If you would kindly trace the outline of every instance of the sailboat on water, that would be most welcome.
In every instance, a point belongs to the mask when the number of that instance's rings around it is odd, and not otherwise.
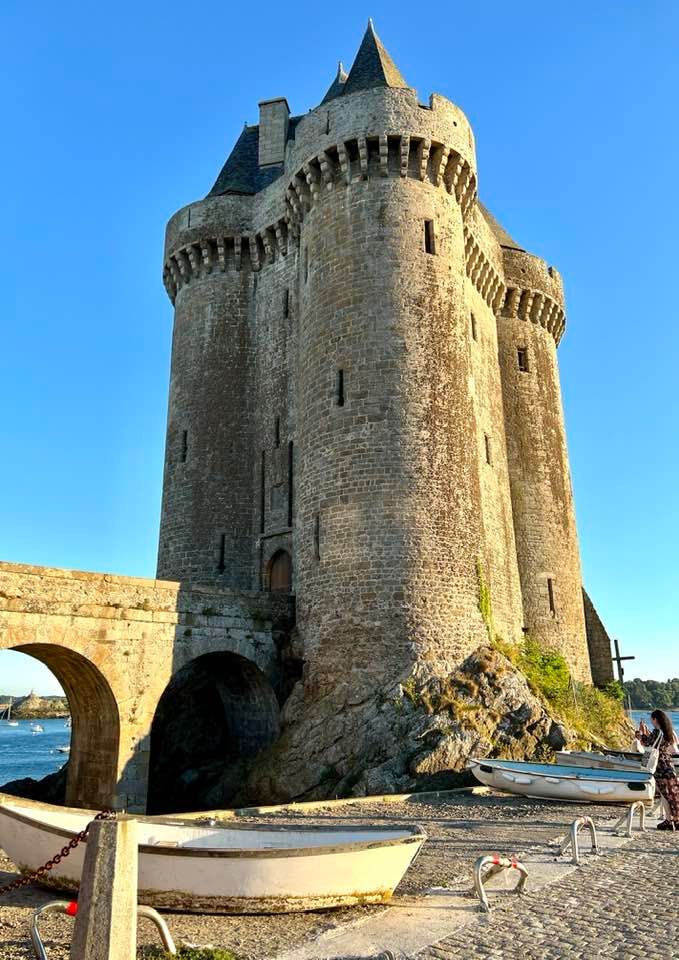
[[[13,700],[11,696],[9,702],[9,703],[3,712],[4,716],[1,718],[5,725],[13,727],[18,727],[19,725],[18,721],[11,719],[11,711]]]

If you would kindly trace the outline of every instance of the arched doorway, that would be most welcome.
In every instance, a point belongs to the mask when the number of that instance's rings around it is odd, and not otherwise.
[[[185,665],[171,680],[158,703],[151,730],[151,749],[147,813],[166,813],[181,810],[218,808],[229,804],[242,788],[248,763],[279,736],[279,704],[271,684],[255,664],[229,651],[203,655]]]
[[[99,809],[113,804],[116,795],[119,751],[120,723],[118,708],[109,684],[96,666],[85,657],[66,647],[56,644],[31,643],[8,648],[28,655],[42,662],[54,675],[63,689],[68,700],[72,725],[65,794],[65,805]]]
[[[274,553],[270,560],[268,574],[269,590],[273,592],[290,593],[292,586],[292,562],[290,554],[285,549],[280,549]]]

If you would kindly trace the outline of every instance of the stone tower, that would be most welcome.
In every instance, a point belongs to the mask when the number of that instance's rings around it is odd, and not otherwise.
[[[181,209],[167,224],[164,277],[175,315],[158,577],[294,593],[305,674],[285,711],[292,720],[329,697],[341,712],[413,672],[446,673],[494,632],[512,642],[527,632],[564,653],[577,677],[590,679],[580,569],[556,352],[564,327],[563,289],[558,272],[518,246],[478,201],[474,135],[462,110],[437,93],[421,104],[369,25],[349,74],[341,68],[319,106],[302,116],[291,116],[285,98],[263,100],[257,126],[246,126],[208,196]]]

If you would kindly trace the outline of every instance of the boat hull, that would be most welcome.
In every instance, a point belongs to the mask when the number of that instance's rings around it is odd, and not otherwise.
[[[608,770],[552,764],[537,764],[489,759],[473,759],[468,766],[480,782],[495,789],[533,798],[582,803],[631,803],[637,801],[651,801],[655,793],[655,783],[652,776],[640,770]]]
[[[139,817],[139,902],[162,909],[207,913],[287,913],[388,901],[427,837],[419,827],[395,830],[380,828],[291,828],[218,825],[207,827],[188,821]],[[93,818],[94,813],[22,801],[0,795],[0,845],[24,874],[31,873],[50,858]],[[78,890],[86,844],[81,844],[50,873],[44,884],[62,890]],[[231,847],[216,847],[216,843],[229,842]]]

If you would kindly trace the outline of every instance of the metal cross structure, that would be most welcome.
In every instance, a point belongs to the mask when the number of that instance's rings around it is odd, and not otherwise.
[[[624,682],[624,670],[622,665],[622,661],[635,659],[635,656],[621,656],[620,653],[619,643],[617,638],[613,638],[613,641],[615,649],[615,655],[612,659],[617,664],[618,674],[618,679],[621,684]]]

